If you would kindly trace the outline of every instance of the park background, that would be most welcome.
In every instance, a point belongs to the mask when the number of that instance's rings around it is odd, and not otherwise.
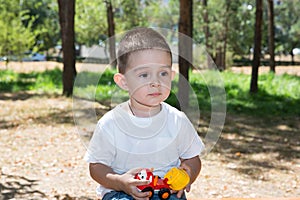
[[[135,27],[142,26],[160,27],[185,34],[193,38],[194,44],[203,46],[214,61],[215,65],[223,80],[226,93],[226,121],[220,137],[212,152],[202,158],[203,164],[202,172],[188,195],[189,198],[221,198],[238,197],[251,198],[300,197],[300,138],[299,134],[300,104],[300,59],[299,55],[300,41],[300,12],[299,1],[261,0],[196,0],[192,1],[164,0],[139,1],[119,0],[93,1],[75,0],[14,0],[10,1],[0,0],[0,150],[1,192],[0,199],[95,199],[95,191],[96,183],[89,177],[87,164],[82,160],[85,152],[84,141],[88,136],[78,134],[73,118],[74,111],[72,98],[74,78],[84,73],[91,81],[101,77],[97,86],[86,84],[77,89],[84,91],[96,91],[96,97],[80,96],[87,104],[95,108],[98,118],[110,109],[109,101],[114,88],[112,76],[115,71],[114,53],[116,41],[111,41],[110,37]],[[211,113],[210,95],[204,79],[199,76],[199,71],[207,69],[194,68],[179,58],[173,63],[189,81],[197,96],[201,110],[200,125],[197,130],[200,136],[204,136],[209,128]],[[176,36],[168,35],[173,48],[178,48],[180,41],[176,40]],[[187,45],[181,50],[193,52],[191,46]],[[86,113],[85,107],[77,112]],[[208,74],[212,80],[215,73]],[[179,96],[184,92],[176,91]],[[192,54],[194,61],[198,57]]]

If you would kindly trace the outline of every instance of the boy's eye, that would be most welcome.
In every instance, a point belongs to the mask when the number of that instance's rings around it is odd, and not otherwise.
[[[147,78],[148,76],[148,74],[147,73],[143,73],[138,76],[142,78]]]
[[[162,77],[163,76],[168,76],[168,72],[165,71],[160,73]]]

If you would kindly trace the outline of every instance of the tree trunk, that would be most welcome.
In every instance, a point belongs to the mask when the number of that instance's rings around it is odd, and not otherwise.
[[[114,16],[113,9],[112,5],[111,0],[107,0],[106,2],[105,0],[107,11],[107,18],[108,28],[108,32],[109,40],[108,38],[109,48],[110,57],[109,59],[110,65],[114,68],[116,68],[117,62],[116,58],[115,35],[115,29]]]
[[[222,49],[221,45],[217,47],[215,57],[215,63],[217,67],[221,72],[222,68]]]
[[[63,56],[63,95],[67,96],[71,96],[73,93],[73,86],[75,79],[76,75],[75,60],[75,47],[74,43],[75,39],[74,28],[75,3],[75,0],[58,0],[59,10],[59,18],[61,29],[62,46]]]
[[[203,15],[204,24],[204,28],[205,40],[206,51],[210,52],[211,48],[209,44],[209,35],[210,37],[209,28],[209,21],[207,7],[208,0],[203,0],[202,2],[204,10]]]
[[[261,45],[261,40],[262,36],[261,32],[262,26],[262,0],[256,0],[256,15],[255,26],[254,45],[254,53],[252,67],[252,71],[250,87],[250,93],[256,93],[258,90],[258,71],[260,63]]]
[[[295,65],[295,59],[294,58],[293,47],[290,52],[292,65]]]
[[[221,70],[225,70],[226,68],[226,59],[227,43],[228,29],[229,17],[230,13],[229,12],[231,4],[230,5],[231,1],[232,0],[227,0],[225,1],[226,5],[225,22],[224,24],[225,28],[223,35],[223,44],[222,59],[221,68],[222,66]]]
[[[270,71],[275,73],[275,64],[274,41],[274,1],[272,0],[268,0],[268,22],[269,20],[268,26],[269,50],[270,59],[269,63],[270,67]]]
[[[226,69],[226,55],[227,41],[227,28],[225,28],[224,39],[223,45],[222,58],[222,63],[221,67],[222,67],[221,69],[222,71]]]
[[[204,25],[203,29],[205,36],[205,45],[207,54],[211,55],[212,57],[211,53],[212,55],[212,49],[209,42],[210,34],[209,28],[209,24],[208,7],[207,9],[208,4],[208,0],[203,0],[202,3],[204,11],[203,10],[203,15]],[[209,57],[207,56],[206,60],[207,68],[210,68],[211,66],[211,61]]]
[[[183,111],[187,109],[189,104],[189,69],[192,62],[192,32],[193,28],[192,17],[193,17],[192,13],[193,7],[192,9],[193,1],[191,0],[188,1],[184,0],[180,0],[180,8],[179,31],[179,74],[180,72],[179,79],[179,83],[178,98],[180,105],[181,110]]]

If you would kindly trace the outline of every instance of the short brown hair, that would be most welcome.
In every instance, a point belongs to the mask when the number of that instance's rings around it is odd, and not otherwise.
[[[154,30],[150,28],[146,28],[142,27],[144,28],[136,28],[129,31],[124,35],[119,44],[118,49],[117,55],[118,63],[118,69],[120,73],[124,74],[126,70],[126,66],[127,66],[130,54],[137,51],[151,49],[157,49],[169,52],[172,60],[172,56],[170,48],[164,37],[160,34]]]

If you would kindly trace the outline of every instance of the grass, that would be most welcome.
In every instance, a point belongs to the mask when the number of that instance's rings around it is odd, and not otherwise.
[[[61,92],[62,85],[61,76],[62,72],[58,69],[53,69],[55,70],[47,70],[43,72],[21,73],[17,73],[11,70],[0,70],[0,92],[10,92],[29,91],[33,91],[47,93],[57,93]]]
[[[227,112],[231,113],[265,117],[280,116],[300,116],[300,77],[286,74],[284,75],[264,74],[259,76],[258,85],[259,83],[259,92],[255,95],[249,93],[250,77],[249,75],[226,72],[218,73],[208,72],[204,74],[195,73],[190,75],[190,84],[196,95],[196,101],[198,101],[200,110],[210,112],[212,104],[211,98],[218,99],[218,91],[222,92],[222,86],[226,90],[226,102]],[[18,73],[8,70],[0,70],[0,92],[7,92],[30,91],[49,93],[61,93],[62,89],[61,70],[57,69],[42,72],[22,73]],[[87,72],[79,73],[77,77],[74,90],[74,94],[80,97],[107,103],[118,103],[128,98],[126,93],[118,88],[113,81],[113,77],[114,71],[107,70],[102,74]],[[177,80],[175,80],[173,85],[172,92],[167,102],[173,105],[177,103],[176,92],[177,94]],[[223,78],[224,86],[221,83]],[[210,94],[214,92],[213,96]]]
[[[250,76],[242,74],[235,74],[227,72],[223,74],[225,82],[225,88],[227,92],[227,102],[228,112],[241,113],[249,115],[260,116],[285,116],[289,115],[294,116],[300,116],[300,77],[285,74],[283,75],[266,74],[260,75],[258,81],[259,89],[258,93],[254,95],[249,93],[250,81]]]

